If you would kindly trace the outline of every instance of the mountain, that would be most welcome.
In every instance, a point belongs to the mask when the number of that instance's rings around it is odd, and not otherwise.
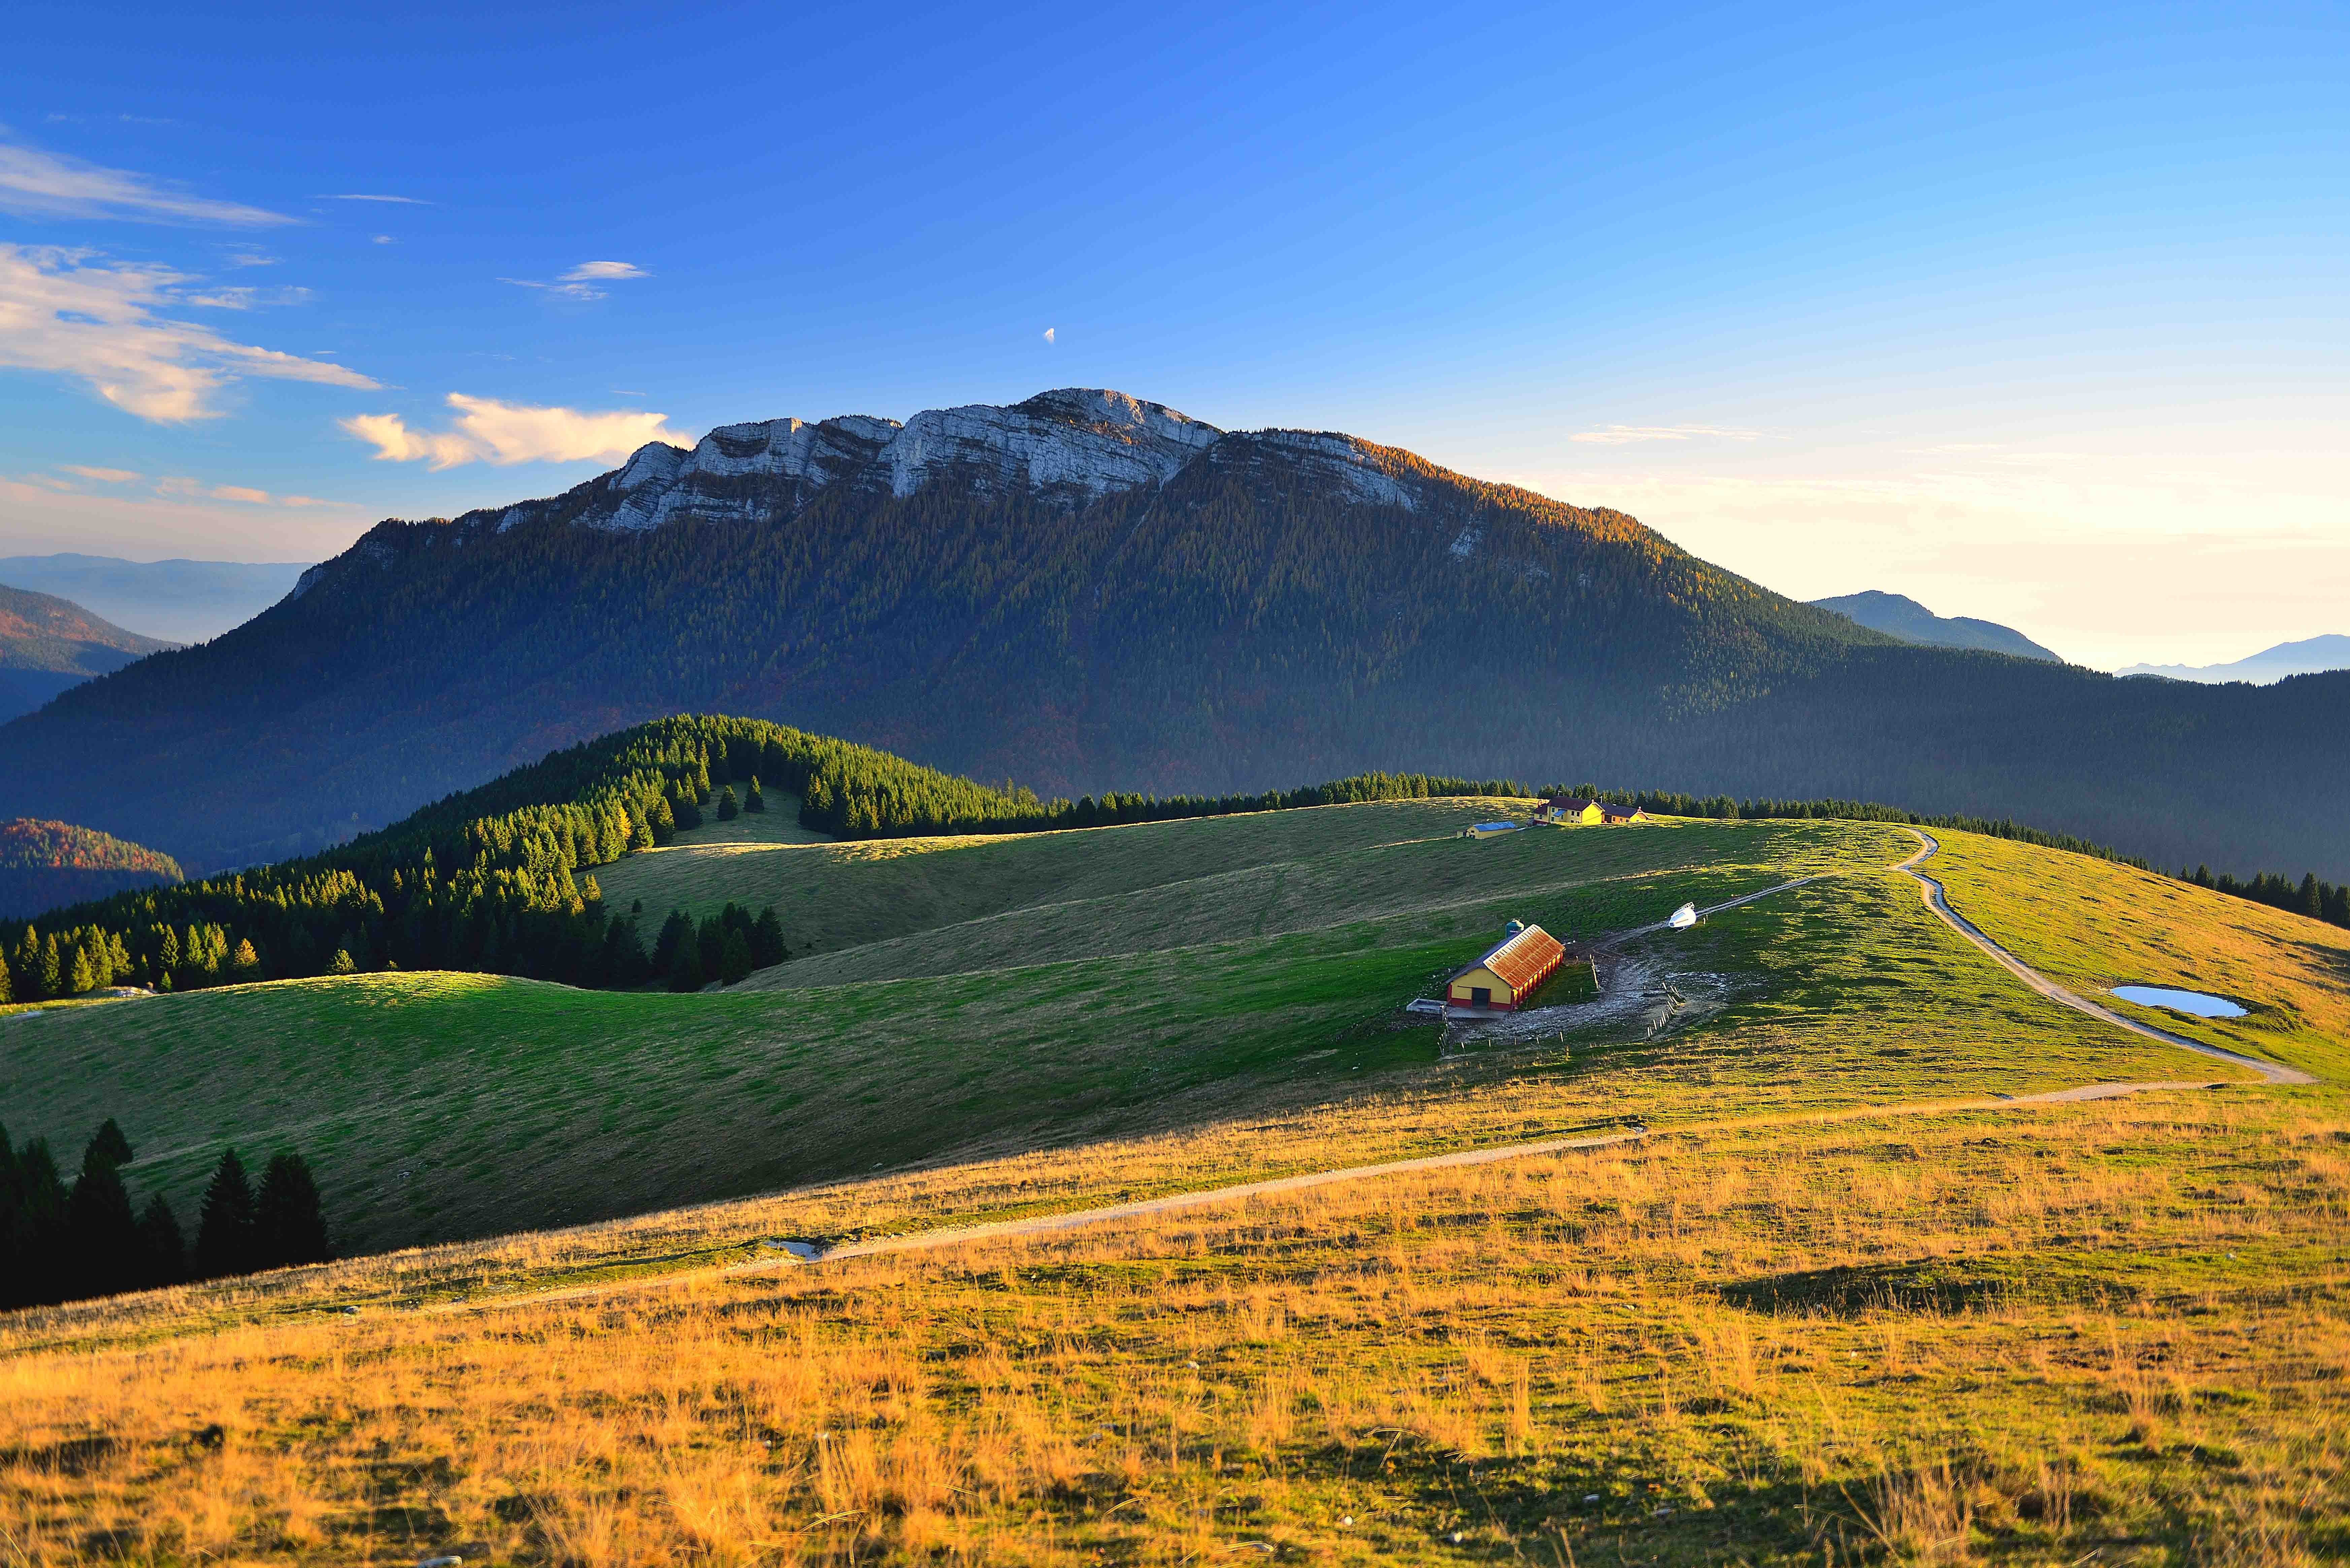
[[[125,630],[94,615],[74,602],[0,583],[0,721],[32,711],[66,689],[122,667],[149,653],[169,649],[176,645]]]
[[[689,451],[657,444],[563,494],[440,520],[383,522],[251,622],[202,647],[150,659],[0,730],[0,811],[87,819],[212,869],[315,849],[571,742],[674,711],[731,711],[838,736],[974,777],[1073,795],[1112,789],[1224,794],[1381,769],[1784,796],[1874,798],[1923,811],[2020,817],[2171,863],[2314,866],[2331,878],[2350,871],[2350,836],[2331,785],[2350,761],[2350,675],[2251,691],[2129,681],[2054,663],[1911,646],[1699,561],[1630,518],[1450,473],[1408,452],[1326,431],[1229,431],[1118,393],[1064,389],[1014,406],[721,426]]]
[[[28,919],[54,908],[95,899],[133,888],[181,882],[182,869],[172,857],[104,834],[66,823],[21,819],[0,823],[0,919]]]
[[[2232,663],[2199,667],[2137,664],[2116,672],[2122,677],[2152,676],[2205,683],[2246,682],[2264,685],[2295,675],[2350,670],[2350,636],[2324,635],[2311,639],[2281,644]]]
[[[183,644],[207,640],[251,618],[290,592],[306,564],[256,564],[176,559],[148,563],[71,553],[41,556],[0,557],[0,582],[66,597],[109,619]]]
[[[2004,625],[1971,618],[1936,616],[1918,602],[1900,595],[1871,590],[1856,594],[1810,601],[1814,606],[1848,617],[1858,624],[1917,645],[1980,650],[2062,663],[2059,656]]]

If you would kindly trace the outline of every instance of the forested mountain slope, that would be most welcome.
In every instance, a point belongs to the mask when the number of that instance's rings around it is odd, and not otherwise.
[[[181,868],[169,856],[62,821],[0,820],[0,918],[22,919],[58,906],[102,898],[125,889],[181,881]]]
[[[174,645],[119,628],[67,599],[0,583],[0,720],[35,710],[60,691],[99,674],[118,670],[142,656]]]
[[[260,618],[202,648],[155,657],[0,732],[0,813],[65,814],[161,846],[202,869],[307,849],[568,742],[681,709],[761,715],[1045,793],[1245,791],[1379,768],[1532,778],[1586,777],[1705,792],[1842,796],[2034,820],[2160,860],[2350,868],[2350,833],[2334,805],[2350,744],[2350,676],[2311,678],[2261,691],[2180,688],[1899,643],[1697,560],[1632,519],[1448,473],[1407,452],[1326,433],[1225,431],[1112,392],[1059,391],[1012,407],[721,427],[689,452],[660,445],[563,495],[445,521],[383,523]]]

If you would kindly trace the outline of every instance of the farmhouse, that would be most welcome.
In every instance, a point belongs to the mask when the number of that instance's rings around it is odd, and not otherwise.
[[[1613,825],[1640,820],[1644,815],[1638,807],[1574,796],[1552,796],[1544,799],[1534,809],[1534,821],[1557,826]]]
[[[1523,926],[1513,920],[1503,940],[1448,980],[1445,996],[1447,1006],[1482,1009],[1513,1010],[1519,1007],[1553,975],[1565,957],[1564,946],[1538,926]]]

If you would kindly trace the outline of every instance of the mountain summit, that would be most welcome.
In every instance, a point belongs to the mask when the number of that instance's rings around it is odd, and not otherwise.
[[[155,656],[0,731],[0,815],[73,816],[214,868],[318,846],[575,741],[678,711],[733,711],[859,741],[937,766],[1053,793],[1251,791],[1380,768],[1552,782],[1595,778],[1691,791],[1883,799],[1923,809],[2020,815],[2164,857],[2350,867],[2350,836],[2322,789],[2304,801],[2267,781],[2338,777],[2349,676],[2257,692],[2115,680],[2088,671],[1909,646],[1700,561],[1629,517],[1452,473],[1407,452],[1327,431],[1227,430],[1112,390],[1058,389],[1011,405],[720,426],[689,450],[657,443],[562,494],[432,520],[382,522],[262,616],[201,648]],[[2218,815],[2197,803],[2243,796],[2261,780],[2273,810]]]
[[[1845,615],[1858,624],[1915,644],[1981,650],[2059,662],[2057,655],[2007,626],[1970,617],[1939,617],[1918,602],[1905,596],[1869,589],[1860,593],[1810,601],[1814,606]]]

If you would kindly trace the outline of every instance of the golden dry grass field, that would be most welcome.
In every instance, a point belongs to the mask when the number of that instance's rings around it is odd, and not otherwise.
[[[1191,883],[1249,872],[1193,845],[1120,846],[1136,864],[1093,886],[1016,865],[931,910],[936,920],[786,966],[754,994],[647,1000],[712,1008],[821,1010],[869,986],[924,1010],[889,1036],[911,1074],[1139,1071],[1129,1111],[1074,1099],[998,1148],[908,1091],[874,1090],[935,1152],[758,1197],[0,1319],[0,1562],[574,1563],[1291,1562],[2317,1563],[2350,1552],[2350,1108],[2342,1100],[2350,937],[2087,858],[1952,834],[1933,865],[1961,912],[2085,995],[2129,980],[2220,990],[2254,1007],[2210,1040],[2294,1062],[2319,1082],[2288,1088],[2054,1008],[1929,918],[1894,863],[1912,846],[1898,830],[1844,824],[1710,826],[1463,841],[1393,833],[1391,818],[1250,851],[1284,868],[1225,908]],[[1513,909],[1596,929],[1710,890],[1727,897],[1796,873],[1824,877],[1627,953],[1722,980],[1723,1010],[1654,1039],[1617,1027],[1434,1060],[1380,1055],[1384,1017],[1332,999],[1376,975],[1399,994]],[[1548,1136],[1618,1131],[1637,1114],[1645,1140],[1354,1180],[1057,1232],[803,1264],[758,1243],[781,1237],[828,1244]],[[752,1146],[649,1035],[619,1069],[704,1161]],[[1096,971],[1103,929],[1129,931],[1131,959],[1028,1033],[973,993]],[[1259,1054],[1153,1099],[1145,1044],[1204,1053],[1237,1030]],[[319,1009],[366,992],[261,987],[189,1049],[271,1026],[270,992]],[[2085,1083],[2156,1080],[2225,1085],[2053,1106],[1997,1099]],[[1001,842],[913,855],[930,878],[1019,849]],[[615,1147],[587,1130],[539,1157],[551,1179]],[[927,929],[967,968],[930,972],[907,940]],[[365,1038],[384,1057],[441,1036],[378,1029]],[[854,1113],[789,1125],[853,1138]],[[493,1080],[517,1096],[555,1066]],[[986,967],[1041,944],[1049,962]],[[507,1016],[460,1009],[446,1032]],[[533,1181],[526,1158],[483,1179]]]

